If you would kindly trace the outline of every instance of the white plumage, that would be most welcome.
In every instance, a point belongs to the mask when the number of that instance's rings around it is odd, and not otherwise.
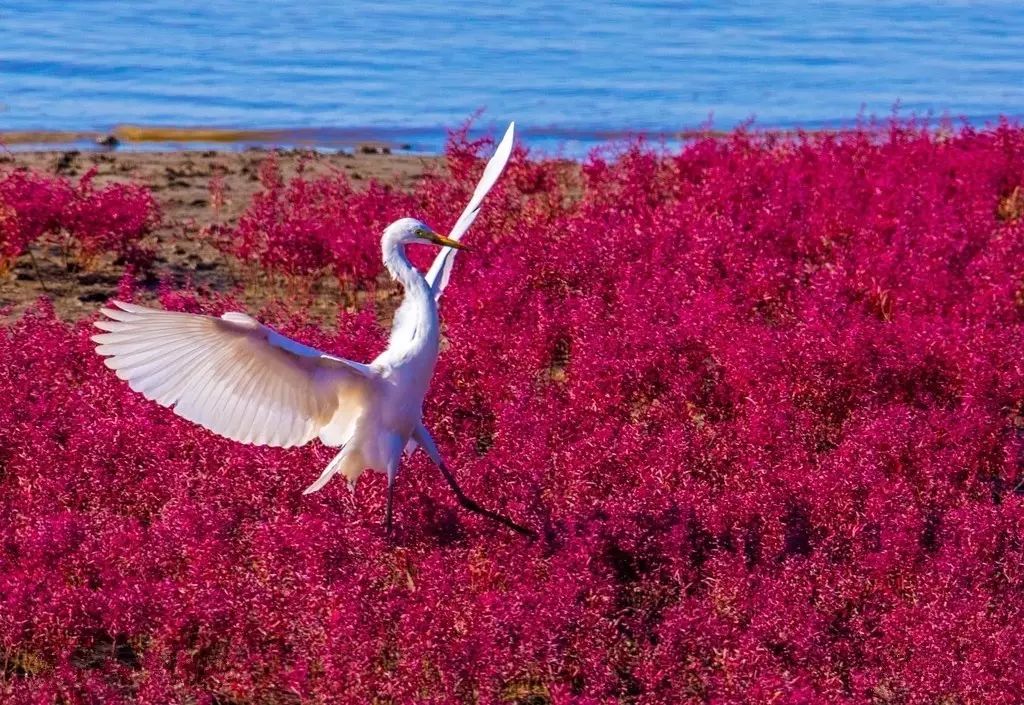
[[[331,422],[356,415],[366,391],[370,369],[298,344],[242,313],[226,313],[221,318],[156,310],[115,301],[115,307],[100,310],[109,320],[98,320],[96,326],[107,332],[94,336],[99,354],[109,356],[104,362],[135,391],[220,435],[243,443],[287,447],[306,444]]]
[[[316,492],[339,472],[352,486],[365,468],[387,473],[389,484],[386,526],[391,527],[392,488],[403,450],[422,446],[448,480],[463,506],[501,522],[522,533],[533,533],[504,517],[479,507],[462,493],[422,423],[422,406],[438,355],[440,328],[436,303],[447,284],[459,242],[506,165],[512,149],[514,130],[512,123],[489,162],[471,200],[447,238],[409,217],[390,224],[381,238],[383,261],[390,274],[403,285],[406,294],[396,315],[387,349],[368,365],[321,352],[290,339],[243,313],[230,312],[218,317],[165,311],[114,301],[95,325],[104,332],[92,337],[107,365],[134,390],[213,432],[242,443],[287,447],[302,445],[315,438],[342,449],[305,493]],[[415,242],[443,246],[425,278],[407,259],[404,246]]]

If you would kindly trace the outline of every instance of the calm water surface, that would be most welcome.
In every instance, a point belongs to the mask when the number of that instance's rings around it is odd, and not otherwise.
[[[848,123],[861,115],[887,117],[898,103],[900,114],[964,117],[980,124],[1000,114],[1024,115],[1024,2],[748,2],[500,2],[444,3],[428,0],[301,2],[245,0],[115,2],[103,0],[3,0],[0,13],[0,129],[105,130],[118,123],[221,126],[355,129],[433,149],[449,128],[483,107],[482,128],[515,118],[534,142],[592,141],[608,130],[676,131],[708,124],[724,129],[753,118],[758,126],[809,127]]]

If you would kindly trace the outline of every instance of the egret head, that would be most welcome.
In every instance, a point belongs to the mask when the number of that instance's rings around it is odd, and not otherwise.
[[[458,249],[466,249],[464,245],[447,237],[434,232],[428,225],[414,218],[403,218],[394,222],[385,229],[382,239],[382,244],[385,248],[389,245],[401,245],[417,243],[452,247]]]

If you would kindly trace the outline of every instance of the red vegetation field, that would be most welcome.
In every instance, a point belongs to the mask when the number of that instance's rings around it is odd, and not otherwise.
[[[319,445],[288,451],[245,447],[220,439],[133,394],[92,351],[90,322],[64,323],[42,303],[0,333],[0,696],[8,703],[700,703],[1017,703],[1024,687],[1024,128],[934,130],[903,124],[881,130],[792,137],[743,134],[699,140],[668,156],[640,145],[587,160],[579,171],[517,153],[469,236],[476,251],[460,258],[441,306],[447,342],[427,404],[427,423],[469,494],[540,531],[536,543],[460,511],[437,471],[418,453],[399,476],[396,537],[383,536],[384,479],[365,476],[352,498],[341,481],[310,497],[300,495],[333,454]],[[380,308],[393,290],[381,279],[378,232],[398,215],[420,216],[440,230],[451,225],[475,183],[485,146],[454,139],[445,172],[407,192],[379,185],[356,189],[343,177],[281,179],[272,162],[262,169],[263,188],[238,224],[210,235],[228,254],[288,276],[296,295],[255,313],[304,341],[355,359],[369,359],[384,343]],[[11,258],[34,238],[68,235],[90,248],[130,253],[155,211],[143,188],[104,189],[14,172],[0,173],[0,248]],[[341,276],[350,295],[331,334],[303,317],[304,280],[327,269]],[[232,302],[164,286],[165,307],[220,313]]]
[[[139,247],[139,241],[159,217],[157,205],[149,192],[140,186],[115,183],[97,190],[91,184],[96,170],[91,170],[75,183],[18,170],[0,174],[0,271],[5,271],[12,260],[22,254],[30,244],[48,234],[61,233],[74,246],[80,257],[86,261],[102,253],[111,253],[138,264],[149,263],[145,251]]]

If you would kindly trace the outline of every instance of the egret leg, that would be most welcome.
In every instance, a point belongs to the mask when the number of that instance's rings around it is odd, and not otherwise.
[[[386,534],[390,536],[392,532],[393,518],[393,505],[394,483],[390,477],[388,483],[386,506],[386,513],[385,522]]]
[[[482,507],[466,495],[458,484],[454,476],[443,461],[437,464],[440,470],[455,494],[462,507],[468,510],[479,514],[504,525],[522,535],[535,539],[537,536],[535,532],[518,524],[506,516]]]
[[[502,524],[518,533],[535,539],[537,536],[535,532],[516,523],[507,517],[482,507],[466,495],[458,484],[454,476],[443,461],[433,440],[422,422],[413,433],[413,440],[420,444],[427,454],[440,470],[463,508],[482,515],[492,520]]]

